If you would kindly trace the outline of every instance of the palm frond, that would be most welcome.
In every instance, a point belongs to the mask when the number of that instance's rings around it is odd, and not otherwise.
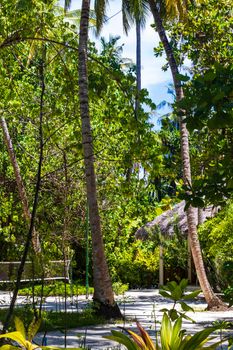
[[[64,5],[64,10],[65,12],[69,10],[70,9],[72,0],[65,0]]]
[[[96,24],[97,34],[99,34],[103,25],[106,20],[106,8],[108,4],[108,0],[95,0],[94,4],[94,8],[96,16]]]
[[[142,0],[124,0],[126,1],[122,1],[122,10],[123,24],[124,30],[127,34],[129,29],[131,25],[137,21],[139,22],[141,27],[144,27],[146,22],[146,18],[149,13],[150,13],[149,8],[148,1]]]

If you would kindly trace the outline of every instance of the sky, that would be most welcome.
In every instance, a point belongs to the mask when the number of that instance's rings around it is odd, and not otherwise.
[[[158,35],[151,26],[153,22],[152,17],[148,17],[147,23],[145,29],[142,30],[141,38],[142,56],[141,60],[142,62],[142,88],[148,89],[150,97],[154,103],[158,104],[164,100],[171,102],[173,97],[167,93],[169,84],[172,81],[170,71],[164,72],[161,68],[166,62],[165,57],[155,57],[153,53],[153,48],[158,45],[159,41]],[[110,35],[113,36],[120,36],[119,45],[124,44],[122,57],[132,59],[134,63],[136,59],[136,31],[135,26],[131,28],[127,37],[123,31],[122,21],[121,4],[121,0],[109,0],[109,4],[107,8],[107,17],[111,17],[104,26],[100,35],[101,36],[108,40]],[[80,8],[81,4],[81,0],[72,0],[71,10]],[[158,116],[167,113],[169,109],[167,107],[158,111]],[[91,39],[96,42],[97,48],[99,47],[98,39],[93,36]],[[93,0],[92,2],[92,9],[93,7]]]

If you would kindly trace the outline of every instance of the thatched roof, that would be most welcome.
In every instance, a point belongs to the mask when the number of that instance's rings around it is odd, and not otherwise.
[[[137,239],[148,239],[148,232],[159,232],[164,235],[173,235],[175,226],[182,234],[187,235],[188,229],[186,213],[184,210],[185,205],[185,201],[182,201],[174,206],[173,209],[167,211],[156,217],[153,221],[149,222],[137,230],[135,235]],[[212,205],[202,210],[202,223],[208,218],[215,217],[217,210]],[[198,208],[194,208],[196,213],[196,224],[198,224]]]

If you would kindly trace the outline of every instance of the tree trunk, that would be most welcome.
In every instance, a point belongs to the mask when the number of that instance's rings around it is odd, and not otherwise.
[[[187,211],[188,232],[189,236],[192,254],[195,267],[198,279],[209,309],[214,308],[221,308],[225,306],[223,302],[215,295],[206,276],[200,244],[198,237],[195,218],[195,210],[191,205]],[[179,72],[177,64],[171,47],[166,34],[158,9],[154,0],[148,0],[154,19],[157,31],[164,48],[171,71],[175,88],[176,100],[179,101],[183,98],[183,91],[180,80],[179,80],[177,75]],[[184,183],[191,185],[191,170],[189,152],[189,135],[186,127],[186,123],[183,123],[184,117],[180,117],[181,150],[183,174]]]
[[[41,87],[40,104],[40,108],[39,121],[40,119],[39,128],[39,138],[40,142],[39,157],[36,183],[34,199],[32,213],[30,217],[30,221],[29,230],[26,238],[21,260],[17,273],[17,277],[12,297],[8,311],[7,310],[5,321],[3,325],[3,333],[6,333],[10,324],[11,319],[13,315],[13,312],[17,297],[21,282],[21,280],[27,258],[32,240],[34,225],[35,225],[36,213],[38,204],[40,187],[41,183],[41,174],[43,158],[44,141],[43,140],[43,133],[44,97],[45,93],[44,72],[44,61],[43,59],[39,68],[40,72]],[[45,52],[44,47],[43,48],[43,52]]]
[[[23,181],[21,175],[20,170],[15,154],[12,142],[6,121],[4,117],[1,117],[1,124],[3,132],[5,142],[11,162],[14,172],[18,189],[19,194],[22,204],[23,209],[24,217],[28,225],[28,227],[30,226],[31,218],[27,196]],[[41,248],[39,238],[39,236],[34,227],[33,226],[32,239],[32,245],[34,250],[37,255],[41,252]]]
[[[135,111],[136,117],[138,120],[138,114],[140,106],[139,96],[141,89],[141,25],[140,20],[137,19],[136,22],[136,86],[137,90],[136,92]]]
[[[88,86],[87,61],[87,52],[88,30],[90,6],[90,0],[83,0],[82,4],[80,24],[79,43],[79,64],[78,68],[79,80],[79,95],[80,111],[82,127],[82,142],[84,155],[85,175],[86,179],[87,199],[89,210],[89,215],[92,238],[93,279],[94,289],[93,299],[97,304],[98,308],[98,312],[107,318],[117,317],[121,317],[120,311],[115,301],[110,277],[104,251],[104,247],[99,213],[97,199],[96,177],[95,173],[94,164],[93,146],[91,129],[89,111]]]

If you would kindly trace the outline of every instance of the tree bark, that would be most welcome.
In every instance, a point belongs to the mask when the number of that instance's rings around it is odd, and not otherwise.
[[[30,227],[31,217],[31,213],[30,213],[28,200],[25,187],[22,179],[20,170],[15,154],[12,142],[6,121],[4,117],[1,117],[1,124],[3,132],[5,142],[11,162],[14,172],[18,190],[22,205],[23,209],[24,217],[28,225],[28,229]],[[41,252],[41,248],[39,238],[39,236],[34,227],[33,226],[32,239],[32,245],[34,250],[37,255]]]
[[[225,305],[214,293],[210,285],[206,275],[200,244],[198,237],[194,209],[191,205],[187,211],[188,232],[191,248],[194,263],[198,279],[209,309],[214,308],[223,308]],[[155,1],[153,0],[148,0],[153,17],[155,22],[156,28],[165,51],[172,75],[176,94],[176,100],[179,101],[183,98],[183,91],[180,80],[178,78],[179,70],[170,44],[167,37],[160,14]],[[186,125],[183,121],[185,117],[180,117],[181,152],[182,157],[183,179],[185,184],[191,185],[191,171],[189,151],[189,134]]]
[[[137,19],[136,22],[136,87],[137,91],[136,92],[135,111],[136,119],[138,119],[138,116],[140,105],[139,97],[141,89],[141,27],[140,20]]]
[[[41,182],[41,174],[43,159],[43,147],[44,149],[43,133],[44,97],[45,93],[44,72],[44,59],[40,66],[41,93],[40,98],[39,131],[40,146],[39,153],[39,157],[36,183],[34,199],[32,213],[30,217],[30,221],[29,230],[26,238],[23,252],[20,264],[17,273],[17,277],[10,305],[3,325],[3,329],[2,333],[6,333],[8,329],[13,313],[14,308],[20,286],[22,276],[29,251],[32,240],[33,231],[35,223],[37,207],[38,206],[39,194]],[[45,52],[44,49],[43,47],[43,52]]]
[[[94,290],[93,300],[96,302],[98,307],[97,312],[98,312],[107,318],[121,317],[120,311],[115,301],[110,277],[105,255],[100,219],[97,200],[96,176],[95,174],[92,135],[91,130],[89,110],[88,87],[87,58],[87,52],[88,30],[90,6],[90,0],[83,0],[82,2],[79,37],[79,50],[78,48],[79,60],[78,72],[79,76],[79,95],[80,111],[82,127],[82,141],[84,157],[85,174],[86,180],[87,199],[89,210],[89,216],[92,239],[93,278]]]

